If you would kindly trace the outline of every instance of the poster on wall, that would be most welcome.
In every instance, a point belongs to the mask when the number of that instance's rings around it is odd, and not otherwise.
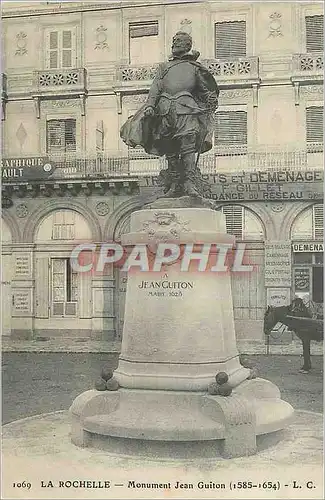
[[[308,268],[294,268],[294,286],[295,294],[300,293],[306,293],[310,291],[310,269]]]
[[[265,241],[265,286],[268,287],[291,287],[292,272],[291,269],[291,245],[289,241]]]
[[[75,0],[23,1],[1,0],[2,121],[2,265],[2,441],[1,498],[11,500],[237,500],[323,499],[323,346],[312,343],[311,374],[306,341],[291,342],[296,324],[288,307],[294,296],[322,300],[321,269],[323,244],[323,7],[320,1],[204,0]],[[306,369],[301,374],[303,352]]]

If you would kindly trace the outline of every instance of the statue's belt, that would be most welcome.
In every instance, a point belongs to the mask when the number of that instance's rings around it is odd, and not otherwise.
[[[195,100],[191,93],[186,91],[182,91],[177,93],[173,95],[167,94],[169,93],[164,93],[160,94],[159,99],[164,98],[165,98],[170,101],[176,101],[181,97],[189,97],[195,102],[195,106],[192,106],[188,103],[179,103],[180,105],[203,112],[207,110],[199,107],[195,101]]]

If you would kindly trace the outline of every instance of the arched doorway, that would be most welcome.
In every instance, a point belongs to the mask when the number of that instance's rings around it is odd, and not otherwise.
[[[5,221],[2,218],[1,229],[2,255],[1,257],[2,261],[1,266],[1,305],[2,309],[1,322],[1,330],[3,336],[10,336],[11,332],[12,300],[12,287],[11,283],[13,275],[12,255],[12,251],[11,247],[12,239],[11,231]]]
[[[265,307],[264,266],[264,250],[265,230],[261,221],[255,213],[246,207],[238,205],[225,205],[221,209],[226,219],[226,229],[228,233],[236,236],[236,242],[245,243],[245,255],[249,263],[254,265],[254,271],[248,273],[232,272],[231,275],[233,302],[236,335],[238,339],[252,340],[261,340],[263,336],[262,322],[264,317]]]
[[[34,329],[37,333],[43,335],[87,336],[91,333],[92,304],[92,277],[90,273],[77,273],[71,265],[70,258],[71,252],[78,243],[92,241],[91,230],[85,218],[79,213],[73,210],[59,209],[52,212],[42,219],[35,232],[34,239],[36,246],[34,254],[34,272],[35,282],[34,305]]]
[[[307,302],[311,301],[318,304],[321,309],[324,300],[323,259],[323,235],[324,231],[323,216],[323,204],[315,204],[299,213],[292,224],[291,231],[292,251],[293,273],[293,295],[300,297]]]

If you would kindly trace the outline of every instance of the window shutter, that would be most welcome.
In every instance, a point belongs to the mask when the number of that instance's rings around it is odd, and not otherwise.
[[[319,51],[323,51],[324,38],[323,31],[323,15],[316,15],[314,16],[306,16],[305,20],[306,26],[306,51],[309,52]]]
[[[146,36],[157,36],[158,34],[158,21],[147,21],[149,22],[130,23],[129,26],[129,37],[132,38],[138,38]]]
[[[62,68],[70,68],[73,66],[72,61],[72,33],[69,29],[69,31],[62,31]]]
[[[68,119],[66,120],[51,120],[47,121],[47,152],[53,153],[58,152],[67,152],[76,150],[76,119]]]
[[[307,143],[310,142],[323,142],[323,114],[324,110],[323,107],[318,107],[314,106],[312,107],[306,108],[306,139]]]
[[[247,113],[244,111],[221,111],[216,113],[215,118],[215,145],[243,144],[247,144]]]
[[[323,214],[324,207],[322,204],[318,204],[313,206],[313,236],[315,239],[319,239],[323,240],[324,234],[324,216],[323,218],[324,212]]]
[[[76,54],[76,28],[57,31],[50,30],[46,32],[46,68],[52,69],[67,68],[72,68],[77,67]]]
[[[65,141],[66,151],[75,151],[76,149],[76,120],[74,119],[69,119],[65,120]]]
[[[48,257],[41,256],[43,257],[36,257],[35,266],[36,272],[35,295],[35,318],[49,318],[49,261]]]
[[[242,57],[246,57],[246,21],[232,21],[230,22],[219,22],[215,24],[215,55],[216,59],[228,59]]]
[[[65,140],[64,136],[65,132],[65,126],[63,120],[48,120],[47,123],[47,152],[65,151]]]
[[[243,239],[243,227],[244,211],[244,207],[233,205],[235,206],[226,206],[222,207],[222,212],[225,216],[226,220],[226,229],[227,233],[233,235],[239,239]]]
[[[48,31],[46,34],[46,68],[53,69],[57,69],[59,66],[59,32],[57,31]]]

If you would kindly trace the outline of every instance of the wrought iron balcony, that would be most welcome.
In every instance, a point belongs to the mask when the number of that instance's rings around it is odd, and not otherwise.
[[[320,77],[316,79],[323,79],[323,61],[324,57],[323,52],[312,52],[314,53],[297,54],[293,55],[293,78],[302,77],[302,79],[310,79],[310,77]]]
[[[241,80],[245,80],[258,79],[258,57],[246,57],[244,58],[238,58],[230,60],[208,59],[201,60],[202,64],[207,67],[218,80],[218,81]],[[133,65],[125,64],[117,66],[117,80],[123,82],[151,81],[154,77],[157,71],[159,63],[148,65],[144,64],[138,65]]]
[[[294,171],[317,170],[323,170],[323,143],[309,143],[306,148],[295,144],[274,146],[270,145],[227,145],[214,147],[211,151],[200,156],[199,166],[203,174],[214,174],[218,172],[240,172],[289,170]],[[75,180],[94,182],[107,181],[125,181],[130,180],[135,181],[142,176],[157,176],[160,170],[167,167],[165,158],[148,155],[139,148],[125,153],[108,151],[97,153],[82,154],[77,152],[50,154],[46,154],[46,161],[52,165],[53,173],[46,180],[53,182]],[[2,178],[3,184],[24,182],[24,178]],[[32,181],[45,182],[44,176],[36,177]]]
[[[65,154],[48,154],[48,159],[52,162],[55,169],[52,178],[55,179],[103,179],[123,177],[130,175],[129,162],[128,156],[115,156],[110,153],[101,153],[85,155],[76,153],[67,153]]]
[[[83,68],[78,68],[76,69],[64,69],[50,70],[36,71],[34,74],[34,89],[33,94],[34,96],[71,95],[81,95],[86,93],[86,70]]]

